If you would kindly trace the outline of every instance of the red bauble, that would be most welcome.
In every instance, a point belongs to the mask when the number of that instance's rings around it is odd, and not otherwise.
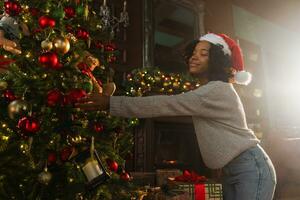
[[[61,93],[58,89],[54,89],[54,90],[49,91],[47,95],[47,105],[50,106],[55,106],[61,103],[63,99],[63,96],[62,91]]]
[[[76,37],[79,39],[87,40],[89,37],[89,33],[83,28],[79,27],[76,32]]]
[[[48,158],[47,158],[49,166],[50,165],[51,165],[55,163],[56,163],[57,157],[55,152],[52,152],[48,154]]]
[[[116,172],[117,172],[118,168],[118,163],[108,158],[107,157],[106,162],[108,167],[111,171]]]
[[[65,27],[66,31],[70,33],[74,32],[73,31],[73,27],[71,25],[67,24]]]
[[[49,18],[48,21],[48,26],[53,28],[54,26],[55,28],[56,23],[55,19],[51,18]]]
[[[49,17],[47,16],[41,16],[39,19],[39,26],[42,28],[46,28],[48,25]]]
[[[122,172],[120,175],[120,179],[124,181],[130,181],[131,177],[130,176],[127,172]]]
[[[18,123],[18,128],[19,128],[25,133],[29,134],[33,134],[37,133],[40,129],[40,124],[38,120],[32,117],[24,117],[20,119]]]
[[[97,122],[93,124],[93,130],[98,133],[101,133],[104,129],[104,128],[103,124],[102,124],[98,122]]]
[[[56,24],[56,21],[54,19],[47,16],[41,16],[39,19],[39,26],[44,29],[44,28],[48,27],[48,26],[53,28]]]
[[[54,69],[58,69],[59,63],[57,54],[53,52],[45,52],[47,53],[43,53],[39,58],[39,62],[44,66],[49,67]]]
[[[69,158],[73,151],[73,148],[71,147],[66,147],[62,149],[60,153],[60,157],[61,161],[65,162],[68,161]]]
[[[114,63],[117,59],[117,57],[115,56],[109,56],[108,61],[110,63]]]
[[[104,44],[102,42],[98,41],[97,40],[94,44],[96,48],[101,49],[105,48],[104,47]]]
[[[4,2],[4,4],[5,12],[11,16],[14,16],[19,15],[22,10],[22,9],[19,3],[17,2],[11,1],[8,1]]]
[[[112,43],[107,43],[109,44],[106,44],[104,48],[106,50],[104,51],[108,51],[111,52],[116,50],[116,44]]]
[[[68,93],[67,98],[70,103],[75,103],[82,98],[86,97],[87,95],[86,91],[85,90],[76,88],[77,89],[73,89]]]
[[[64,8],[65,16],[68,18],[74,18],[76,13],[75,9],[72,7],[70,6],[68,6]]]
[[[4,98],[8,101],[10,102],[16,100],[17,99],[13,92],[10,90],[5,90],[3,93]]]
[[[35,17],[39,15],[39,9],[35,8],[30,8],[29,11],[31,14],[31,15]]]

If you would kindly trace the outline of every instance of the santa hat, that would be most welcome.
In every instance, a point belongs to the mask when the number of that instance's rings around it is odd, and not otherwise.
[[[207,41],[211,43],[216,45],[220,45],[223,47],[223,51],[225,55],[227,55],[231,56],[233,66],[232,66],[236,71],[234,78],[236,83],[246,85],[250,83],[252,78],[252,75],[244,70],[244,64],[242,52],[238,44],[232,39],[226,35],[224,34],[219,34],[209,33],[199,38],[199,41]]]

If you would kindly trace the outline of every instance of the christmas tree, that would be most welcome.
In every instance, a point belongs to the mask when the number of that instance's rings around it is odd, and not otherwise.
[[[125,170],[125,159],[130,153],[133,143],[131,128],[138,122],[134,119],[127,120],[113,117],[104,111],[90,112],[84,112],[75,108],[74,104],[79,100],[94,92],[112,95],[114,91],[113,74],[110,65],[117,60],[116,54],[117,50],[113,33],[115,26],[109,16],[109,8],[105,1],[98,3],[91,0],[50,0],[46,1],[34,0],[11,0],[0,3],[4,13],[1,17],[0,24],[0,95],[0,199],[131,199],[133,188],[130,182],[130,175]],[[121,11],[121,21],[127,24],[126,0]]]

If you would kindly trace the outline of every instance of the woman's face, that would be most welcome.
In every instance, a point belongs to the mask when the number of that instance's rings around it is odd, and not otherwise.
[[[190,58],[188,63],[189,65],[189,70],[190,74],[195,75],[204,75],[208,70],[209,52],[210,47],[210,43],[206,41],[200,41],[196,46],[194,49],[193,54]]]

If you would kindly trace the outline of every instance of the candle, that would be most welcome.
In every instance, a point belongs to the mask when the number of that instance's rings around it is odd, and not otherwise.
[[[87,178],[89,182],[95,178],[101,175],[103,172],[100,168],[97,161],[95,160],[91,160],[87,161],[87,162],[82,169]]]
[[[123,11],[125,12],[126,11],[127,1],[125,0],[124,3]]]
[[[103,0],[103,5],[105,8],[106,4],[106,0]]]

